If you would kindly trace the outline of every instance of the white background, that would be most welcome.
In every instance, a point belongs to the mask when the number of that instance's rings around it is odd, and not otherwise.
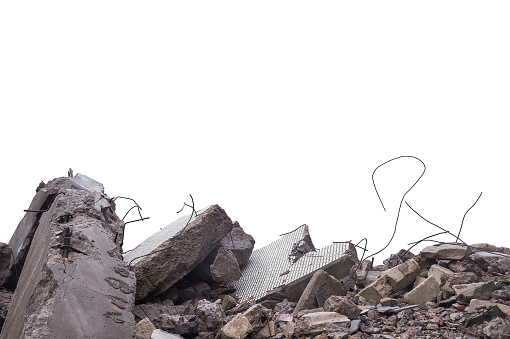
[[[417,156],[427,165],[427,171],[405,200],[427,219],[457,234],[464,214],[483,191],[481,199],[466,216],[461,236],[467,243],[486,242],[509,247],[509,107],[510,80],[509,7],[508,2],[436,1],[420,2],[244,1],[165,1],[5,2],[0,3],[0,76],[1,148],[0,241],[7,243],[29,205],[39,181],[67,175],[68,167],[103,183],[108,196],[128,196],[140,203],[145,221],[126,225],[125,251],[182,215],[176,213],[193,195],[197,208],[217,203],[263,246],[306,222],[317,248],[339,241],[368,239],[369,254],[378,251],[390,240],[402,195],[422,173],[421,163],[409,158],[394,161],[376,171],[375,179],[387,212],[382,208],[372,183],[372,173],[379,164],[401,155]],[[395,237],[389,248],[375,258],[378,263],[411,242],[441,231],[417,217],[404,203]],[[132,204],[118,201],[118,213],[121,218]],[[451,242],[451,236],[434,239]],[[134,211],[125,220],[138,217]]]

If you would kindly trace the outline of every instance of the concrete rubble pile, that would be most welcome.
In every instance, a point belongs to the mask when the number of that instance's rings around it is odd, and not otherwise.
[[[178,219],[127,253],[121,252],[125,224],[116,216],[113,200],[105,195],[102,185],[83,175],[56,179],[39,188],[26,215],[8,244],[0,244],[0,314],[1,338],[200,338],[237,339],[254,338],[510,338],[510,249],[486,244],[441,244],[424,248],[417,256],[403,249],[384,261],[384,265],[374,266],[371,260],[359,262],[355,247],[349,243],[336,243],[320,249],[315,249],[306,224],[284,235],[270,245],[254,250],[254,240],[216,204]]]

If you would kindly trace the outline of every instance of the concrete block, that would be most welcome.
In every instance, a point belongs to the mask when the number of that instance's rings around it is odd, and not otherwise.
[[[403,298],[406,303],[413,304],[422,304],[429,301],[435,301],[440,291],[440,286],[432,275],[430,277],[409,292],[405,294]]]

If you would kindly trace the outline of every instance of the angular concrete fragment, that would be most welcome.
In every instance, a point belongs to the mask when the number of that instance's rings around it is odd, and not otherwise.
[[[249,321],[243,314],[238,314],[224,326],[219,330],[220,339],[243,339],[247,337],[249,333],[253,331]]]
[[[357,297],[362,297],[366,300],[369,301],[374,300],[377,304],[382,298],[387,297],[392,293],[391,285],[387,282],[387,278],[384,274],[371,284],[366,287],[360,291],[357,295]]]
[[[428,273],[428,277],[433,276],[436,281],[440,286],[444,285],[446,281],[447,281],[449,276],[451,276],[455,273],[447,268],[437,265],[432,265],[429,270]]]
[[[161,239],[157,242],[153,235],[145,241],[134,251],[127,253],[124,258],[125,262],[133,261],[133,268],[136,274],[137,280],[136,299],[139,300],[160,295],[191,271],[196,266],[213,250],[232,228],[232,221],[221,207],[213,205],[201,213],[186,226],[186,219],[179,219],[178,227],[172,224],[168,226],[172,229],[181,228],[174,232],[168,232],[172,234],[172,238]],[[150,254],[137,259],[134,258],[150,253]]]
[[[239,266],[244,265],[249,259],[253,250],[255,242],[254,238],[250,235],[244,232],[244,231],[237,221],[234,221],[232,229],[226,237],[221,240],[220,244],[224,247],[232,252],[235,256],[238,262]]]
[[[414,259],[410,259],[405,262],[394,267],[386,271],[385,274],[387,278],[386,280],[395,292],[399,291],[404,288],[413,283],[416,277],[420,274],[421,270],[420,266],[418,264]]]
[[[294,310],[293,315],[296,316],[300,310],[319,308],[316,298],[316,293],[318,293],[326,298],[330,297],[332,295],[345,296],[346,292],[342,285],[343,284],[323,270],[318,270],[313,276],[305,289]]]
[[[488,282],[482,282],[469,284],[455,285],[451,286],[454,290],[458,300],[469,301],[472,299],[486,300],[491,298],[491,293],[495,288],[495,284],[492,280]]]
[[[499,308],[501,314],[503,314],[510,315],[510,306],[499,303],[494,303],[487,300],[483,300],[473,299],[470,302],[469,307],[465,310],[468,312],[475,312],[477,311],[477,307],[482,306],[486,307]]]
[[[314,336],[322,333],[347,332],[350,326],[351,321],[344,315],[341,315],[335,312],[317,312],[315,313],[309,313],[301,317],[296,324],[294,332],[294,335],[301,336]]]
[[[451,260],[461,260],[468,257],[471,253],[471,247],[465,245],[455,244],[441,244],[427,247],[421,250],[420,254],[423,259],[428,259]]]
[[[149,318],[144,318],[135,325],[134,336],[137,339],[150,339],[153,332],[156,328],[152,323]]]
[[[210,268],[212,279],[216,282],[226,282],[238,280],[241,276],[241,272],[237,260],[235,256],[232,252],[227,249],[223,247],[219,247],[217,254],[214,261],[210,266]]]
[[[196,320],[199,326],[200,332],[207,332],[216,331],[220,329],[226,322],[226,317],[220,304],[216,303],[212,303],[204,299],[199,301],[195,312],[196,316]]]
[[[13,292],[7,290],[2,288],[0,288],[0,332],[2,328],[8,313],[10,307],[13,294]]]
[[[256,304],[247,309],[243,314],[248,320],[253,328],[254,332],[258,332],[262,328],[265,326],[270,319],[270,311],[266,308],[260,304]]]
[[[4,243],[0,243],[0,287],[4,285],[4,284],[9,278],[11,274],[11,270],[10,272],[11,267],[13,254],[9,245]]]
[[[360,310],[357,305],[352,302],[346,297],[340,296],[336,296],[332,295],[325,301],[324,306],[324,311],[329,312],[336,312],[343,315],[347,316],[351,320],[359,318],[360,314]]]
[[[407,293],[403,297],[404,301],[410,304],[422,304],[426,302],[436,300],[438,295],[440,291],[440,286],[433,275],[427,278],[427,279]]]
[[[73,178],[57,178],[38,191],[54,192],[53,201],[34,223],[35,229],[8,315],[0,336],[1,339],[38,337],[43,338],[107,338],[132,337],[134,328],[134,318],[130,311],[134,304],[135,276],[125,266],[121,258],[124,223],[117,217],[103,192],[94,191],[74,182]],[[69,316],[75,314],[87,316]]]

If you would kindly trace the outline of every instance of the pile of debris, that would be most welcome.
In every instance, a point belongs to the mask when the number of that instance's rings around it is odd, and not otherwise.
[[[65,178],[58,178],[37,189],[37,193],[8,245],[0,243],[0,338],[161,338],[237,339],[257,338],[510,338],[510,249],[487,245],[441,244],[424,248],[418,255],[402,250],[377,267],[369,259],[359,263],[355,246],[349,242],[335,243],[320,249],[315,249],[306,224],[299,227],[266,246],[253,251],[255,241],[216,204],[180,218],[144,241],[133,250],[123,253],[122,246],[125,223],[115,215],[115,200],[106,195],[101,184],[83,175]]]

